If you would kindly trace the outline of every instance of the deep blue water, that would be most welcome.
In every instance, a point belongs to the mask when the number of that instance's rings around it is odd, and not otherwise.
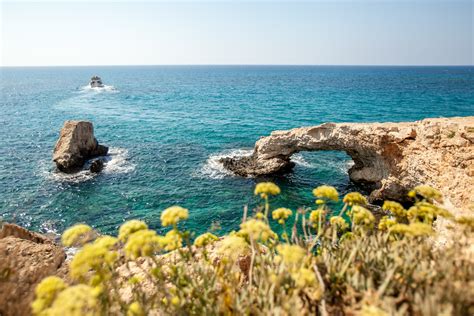
[[[245,179],[226,174],[216,162],[219,156],[251,149],[256,139],[276,129],[285,129],[328,122],[359,122],[416,120],[429,117],[474,115],[474,67],[401,67],[215,66],[148,66],[144,67],[69,67],[47,68],[1,68],[0,135],[0,216],[36,230],[61,232],[67,226],[77,222],[86,222],[103,232],[113,232],[125,219],[138,218],[145,219],[152,228],[160,229],[159,214],[165,208],[176,203],[190,209],[190,218],[186,225],[199,233],[215,222],[220,222],[222,233],[238,227],[244,205],[256,206],[257,200],[252,194],[256,179]],[[284,192],[273,205],[293,207],[313,205],[312,188],[324,183],[335,185],[343,193],[354,189],[346,174],[351,158],[340,152],[301,153],[295,157],[297,164],[293,172],[287,175],[269,179],[279,184]],[[63,176],[55,171],[51,158],[53,148],[63,122],[69,119],[91,120],[94,124],[96,135],[100,142],[111,147],[112,159],[103,173],[95,177],[85,172],[73,177]],[[94,73],[100,75],[109,88],[104,91],[87,90],[83,88]]]

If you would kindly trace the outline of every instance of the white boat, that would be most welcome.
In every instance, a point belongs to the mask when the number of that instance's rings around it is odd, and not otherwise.
[[[90,84],[89,84],[91,88],[103,88],[104,86],[100,77],[98,76],[93,76],[90,80]]]

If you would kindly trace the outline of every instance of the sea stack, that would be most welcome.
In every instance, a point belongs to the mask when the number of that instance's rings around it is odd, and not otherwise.
[[[86,121],[66,121],[60,133],[60,136],[56,144],[53,155],[53,160],[60,171],[67,173],[72,173],[81,169],[86,161],[92,158],[106,155],[108,151],[108,147],[99,144],[97,140],[94,136],[93,123]]]

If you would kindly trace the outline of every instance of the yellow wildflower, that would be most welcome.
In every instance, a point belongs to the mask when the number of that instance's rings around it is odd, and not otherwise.
[[[220,255],[226,258],[229,258],[234,261],[240,256],[246,254],[249,250],[248,245],[245,240],[245,239],[236,235],[229,235],[224,238],[220,241],[216,252]]]
[[[273,239],[277,237],[275,233],[271,229],[265,222],[255,219],[250,219],[240,225],[241,229],[239,233],[248,238],[255,241],[261,240],[259,241],[265,242],[273,238]]]
[[[146,223],[142,221],[138,220],[130,220],[121,225],[119,229],[119,235],[118,237],[122,242],[126,242],[127,238],[132,234],[138,231],[148,229],[148,227]]]
[[[146,314],[143,309],[139,302],[135,301],[128,306],[127,315],[128,316],[145,316]]]
[[[317,209],[319,210],[314,210],[310,213],[309,220],[312,224],[315,229],[319,223],[321,222],[321,224],[325,223],[326,217],[326,211],[323,209]]]
[[[412,197],[416,197],[414,196],[418,195],[422,196],[425,199],[429,201],[435,200],[436,201],[441,203],[443,202],[443,198],[441,193],[437,190],[427,185],[421,185],[416,187],[411,191],[409,192],[409,196]]]
[[[354,205],[349,213],[352,217],[353,223],[356,225],[362,226],[368,228],[374,227],[373,226],[375,219],[375,218],[371,212],[365,208],[359,205]]]
[[[397,222],[396,220],[391,218],[387,216],[383,216],[385,217],[382,217],[379,223],[378,228],[379,230],[384,231],[388,230],[392,226],[397,224]]]
[[[199,236],[195,239],[194,244],[197,247],[204,247],[218,240],[219,238],[213,234],[208,232],[209,233],[205,233]]]
[[[49,308],[55,299],[58,293],[65,289],[67,286],[61,278],[54,276],[49,276],[42,280],[37,286],[35,290],[36,299],[32,304],[32,308],[33,314],[38,315],[42,313],[45,309]]]
[[[254,192],[255,195],[259,195],[263,198],[265,198],[269,196],[270,195],[277,195],[281,192],[279,187],[275,184],[271,182],[261,182],[256,185]]]
[[[328,200],[337,201],[339,200],[339,195],[337,191],[334,187],[326,185],[323,185],[318,187],[313,190],[313,194],[316,198],[320,199],[324,199]]]
[[[180,304],[180,300],[179,297],[175,296],[173,296],[170,302],[171,302],[172,305],[178,306]]]
[[[165,236],[163,240],[164,246],[166,251],[172,251],[182,247],[182,238],[179,232],[175,230],[170,230]]]
[[[75,246],[81,246],[86,243],[90,241],[94,238],[94,234],[92,229],[90,226],[83,224],[77,224],[67,229],[63,234],[61,240],[63,245],[68,247]]]
[[[367,205],[367,199],[361,194],[357,192],[351,192],[347,194],[346,194],[344,198],[343,197],[343,202],[351,206],[354,205]]]
[[[399,203],[394,201],[385,201],[382,207],[383,210],[391,212],[392,214],[398,218],[406,218],[407,214],[407,210]]]
[[[289,217],[292,215],[292,211],[290,209],[286,208],[277,208],[279,209],[275,209],[272,213],[272,218],[275,220],[281,220],[285,221]]]
[[[410,207],[407,213],[407,217],[408,217],[410,221],[418,221],[430,224],[432,223],[436,216],[441,216],[447,218],[453,218],[453,215],[448,211],[442,208],[427,202],[417,202],[414,206]]]
[[[163,241],[163,237],[157,235],[155,231],[146,229],[148,230],[140,230],[130,235],[124,247],[125,253],[127,256],[133,259],[140,257],[145,257],[150,256],[162,249]]]
[[[189,214],[188,215],[188,210],[179,206],[173,206],[164,210],[162,214],[161,215],[161,220],[162,226],[167,226],[176,225],[180,220],[184,220],[188,218]]]
[[[404,224],[398,224],[391,226],[390,231],[392,233],[397,233],[415,237],[419,236],[423,236],[430,235],[434,233],[430,224],[420,223],[416,222],[418,223],[412,223],[408,225]]]
[[[306,254],[306,250],[298,245],[283,244],[277,246],[277,250],[281,257],[284,263],[289,266],[299,265],[302,264],[304,258],[305,258]]]
[[[303,288],[315,285],[316,283],[316,276],[314,272],[309,269],[305,268],[300,268],[291,274],[292,279],[295,281],[295,284],[297,288]]]
[[[100,315],[100,303],[96,296],[93,288],[83,284],[79,284],[66,289],[59,294],[50,308],[44,312],[49,316],[85,316],[83,315],[91,316]]]
[[[342,231],[348,228],[349,226],[347,222],[345,221],[343,217],[339,216],[334,216],[330,218],[330,224],[337,230]]]
[[[110,268],[115,262],[118,256],[117,251],[112,250],[117,241],[116,238],[109,236],[98,237],[92,244],[86,245],[76,253],[70,264],[70,274],[72,279],[80,280],[85,279],[88,277],[94,277],[94,274],[88,274],[91,270],[104,277],[109,274]]]

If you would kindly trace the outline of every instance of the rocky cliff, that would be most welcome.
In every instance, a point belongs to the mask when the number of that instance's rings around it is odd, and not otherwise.
[[[87,121],[66,121],[60,133],[60,136],[56,144],[53,155],[53,160],[56,164],[57,168],[61,171],[70,173],[76,171],[82,167],[87,160],[99,156],[107,155],[108,147],[99,144],[95,137],[92,123]]]
[[[50,275],[58,275],[62,277],[66,275],[67,269],[65,263],[66,255],[62,247],[58,246],[51,240],[39,234],[27,230],[16,225],[4,223],[0,228],[0,315],[31,315],[30,305],[34,297],[34,290],[37,284],[44,278]]]
[[[420,184],[428,184],[441,190],[444,195],[455,208],[467,210],[474,202],[474,117],[428,119],[414,122],[388,123],[328,123],[317,126],[298,128],[286,131],[273,131],[270,136],[261,138],[256,142],[253,156],[241,158],[223,158],[222,162],[226,168],[241,176],[257,176],[286,171],[292,167],[291,155],[301,151],[334,150],[345,151],[354,160],[354,166],[348,171],[352,181],[366,185],[373,190],[370,195],[371,200],[393,199],[402,201],[408,189]]]

